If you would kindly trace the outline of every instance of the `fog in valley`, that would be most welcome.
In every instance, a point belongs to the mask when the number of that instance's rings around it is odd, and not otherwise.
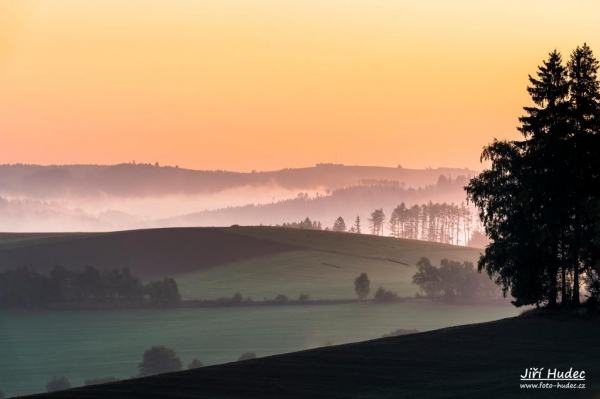
[[[396,168],[349,166],[333,164],[320,164],[314,167],[266,172],[243,173],[220,171],[197,171],[155,164],[138,164],[128,163],[114,166],[80,165],[47,166],[27,165],[0,165],[0,231],[13,232],[109,231],[161,227],[219,226],[242,225],[279,225],[299,222],[307,218],[320,223],[321,229],[332,228],[335,220],[342,215],[349,229],[356,216],[362,219],[365,233],[370,215],[375,209],[381,209],[389,217],[394,209],[403,202],[407,207],[430,203],[462,204],[466,199],[463,188],[468,178],[477,172],[463,169],[427,169],[423,170]],[[389,235],[389,226],[385,223],[382,234]]]

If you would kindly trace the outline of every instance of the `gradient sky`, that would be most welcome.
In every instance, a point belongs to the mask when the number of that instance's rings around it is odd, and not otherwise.
[[[502,1],[288,0],[1,0],[0,5],[0,163],[39,163],[43,164],[147,162],[201,169],[262,170],[306,166],[321,162],[411,167],[450,166],[480,169],[479,158],[482,147],[494,138],[515,138],[521,107],[530,103],[526,92],[527,78],[554,47],[565,57],[584,40],[600,55],[600,1],[506,0]]]

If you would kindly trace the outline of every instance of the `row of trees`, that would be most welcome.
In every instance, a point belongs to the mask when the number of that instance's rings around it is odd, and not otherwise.
[[[418,269],[417,273],[413,276],[413,284],[417,285],[421,291],[425,293],[427,297],[449,303],[457,303],[455,302],[468,303],[475,302],[479,300],[489,300],[500,299],[498,287],[491,281],[487,275],[478,273],[472,262],[461,262],[445,259],[441,260],[439,267],[433,266],[428,258],[422,257],[417,264]]]
[[[393,209],[387,225],[391,237],[421,240],[458,245],[460,243],[467,245],[477,230],[474,223],[472,212],[464,202],[459,205],[443,203],[431,203],[407,207],[404,202]],[[368,218],[370,233],[374,235],[383,235],[386,224],[386,216],[382,208],[373,211]],[[338,232],[361,233],[360,219],[358,216],[353,226],[348,230],[344,219],[340,216],[335,220],[332,230]]]
[[[499,288],[484,274],[479,273],[471,262],[462,262],[445,259],[441,260],[439,267],[433,266],[428,258],[422,257],[417,264],[418,270],[413,277],[413,283],[419,287],[420,291],[425,293],[426,297],[448,303],[470,303],[480,301],[501,300]],[[361,300],[367,299],[371,291],[369,278],[367,273],[362,273],[354,281],[355,292]],[[379,286],[374,295],[375,302],[396,302],[399,298],[397,293]]]
[[[600,84],[598,80],[598,62],[589,46],[584,44],[573,51],[565,65],[559,52],[553,51],[538,69],[535,77],[529,76],[530,84],[527,88],[534,105],[526,107],[518,129],[523,136],[522,140],[496,141],[484,148],[481,159],[491,162],[491,167],[470,181],[466,191],[469,198],[477,208],[485,230],[491,241],[478,263],[479,270],[484,270],[514,298],[516,306],[535,304],[556,307],[558,303],[579,305],[584,281],[592,296],[600,297],[600,164],[597,159],[600,149]]]
[[[172,305],[178,304],[181,299],[177,284],[174,279],[166,277],[161,280],[153,281],[143,284],[140,278],[130,273],[128,269],[101,270],[87,265],[83,270],[70,270],[56,264],[47,275],[25,266],[5,271],[0,273],[0,307],[9,308],[30,308],[53,303],[112,303],[135,302],[147,299],[159,306]]]
[[[281,225],[282,227],[295,228],[314,230],[322,230],[322,226],[320,221],[313,221],[308,217],[305,218],[305,219],[299,222],[284,223]]]

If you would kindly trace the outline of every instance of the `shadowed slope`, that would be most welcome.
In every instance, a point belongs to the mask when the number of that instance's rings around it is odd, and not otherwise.
[[[514,319],[450,328],[417,334],[325,348],[151,377],[36,396],[40,398],[122,399],[129,398],[344,398],[514,398],[597,397],[600,391],[600,337],[597,333],[600,322],[587,320],[558,321],[547,319]],[[586,389],[519,389],[520,377],[528,367],[558,368],[565,371],[572,368],[586,372]]]
[[[26,265],[32,266],[40,270],[46,270],[57,263],[68,268],[80,268],[89,265],[99,268],[120,268],[127,267],[143,278],[170,276],[203,270],[209,267],[260,258],[292,251],[307,250],[346,255],[361,258],[370,258],[379,262],[390,262],[397,266],[404,266],[398,263],[413,264],[423,255],[435,262],[444,257],[454,259],[475,261],[480,253],[477,249],[412,240],[402,240],[393,238],[298,229],[270,227],[234,227],[230,228],[176,228],[139,230],[105,233],[0,233],[0,270]],[[322,259],[315,263],[321,266]]]
[[[297,246],[236,234],[217,228],[174,228],[170,229],[137,230],[120,232],[91,234],[87,233],[63,235],[33,236],[28,241],[26,235],[8,237],[12,239],[22,238],[0,247],[0,270],[25,265],[30,265],[42,270],[56,263],[69,268],[80,268],[86,265],[91,265],[98,268],[121,268],[126,267],[145,278],[176,274],[199,270],[207,267],[299,249]]]

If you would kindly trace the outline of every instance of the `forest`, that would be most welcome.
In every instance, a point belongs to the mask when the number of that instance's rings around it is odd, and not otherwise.
[[[156,306],[171,306],[180,302],[181,298],[177,284],[174,279],[166,277],[161,280],[151,281],[144,284],[139,277],[131,274],[128,269],[98,269],[88,266],[79,271],[67,269],[59,265],[55,265],[47,275],[25,266],[0,272],[0,308],[34,308],[51,304],[63,303],[96,304],[100,303],[120,305],[126,303],[137,303],[145,301]]]

